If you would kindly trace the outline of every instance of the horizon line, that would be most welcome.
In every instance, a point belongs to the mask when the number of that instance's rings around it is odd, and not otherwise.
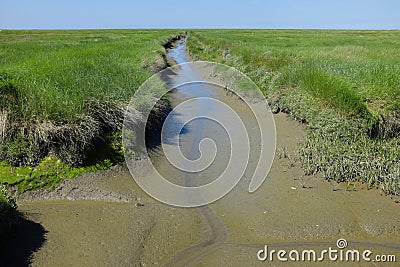
[[[134,27],[130,28],[126,27],[120,27],[90,28],[92,27],[86,28],[70,28],[64,27],[66,28],[0,28],[0,31],[4,30],[5,31],[17,31],[21,30],[21,31],[25,30],[30,31],[49,30],[175,30],[173,29],[180,30],[327,30],[350,31],[399,31],[400,28],[320,28],[314,27],[306,28],[272,28],[250,27],[163,27],[165,28],[159,27]]]

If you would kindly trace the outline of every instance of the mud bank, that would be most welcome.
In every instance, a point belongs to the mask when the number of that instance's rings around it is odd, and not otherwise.
[[[128,266],[242,266],[246,265],[265,266],[265,263],[257,262],[256,253],[266,244],[275,249],[322,249],[333,246],[338,238],[346,238],[351,248],[370,249],[377,253],[400,255],[399,205],[391,199],[380,195],[378,190],[366,190],[363,186],[357,187],[355,191],[349,191],[345,185],[334,185],[324,181],[319,177],[310,177],[305,182],[308,188],[302,188],[300,180],[302,172],[299,166],[290,167],[290,160],[277,157],[266,183],[256,192],[249,197],[247,191],[248,181],[241,182],[237,188],[225,197],[210,206],[212,214],[220,221],[217,225],[210,225],[198,209],[173,208],[157,202],[142,191],[134,182],[126,168],[103,171],[98,179],[93,179],[93,186],[127,198],[128,202],[120,203],[105,201],[38,200],[26,202],[19,202],[20,208],[33,222],[38,223],[46,230],[45,241],[43,245],[32,257],[33,266],[57,265],[64,266],[68,265],[81,266],[94,265],[105,266],[109,265]],[[278,137],[278,147],[286,146],[289,154],[306,134],[304,127],[283,113],[275,115]]]
[[[103,187],[102,185],[116,182],[117,177],[122,173],[126,172],[126,168],[122,165],[117,165],[108,170],[86,173],[76,178],[62,181],[61,183],[54,188],[48,189],[42,189],[31,191],[26,191],[22,193],[16,193],[17,199],[24,202],[43,200],[101,200],[117,202],[131,202],[135,200],[134,195],[128,193],[122,194]]]

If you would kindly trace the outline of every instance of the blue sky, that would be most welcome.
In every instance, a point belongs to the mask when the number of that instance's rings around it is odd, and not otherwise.
[[[203,0],[191,1],[173,0],[169,1],[149,0],[142,1],[114,0],[30,0],[0,0],[0,28],[5,29],[70,29],[93,28],[310,28],[333,29],[400,29],[400,0],[319,0],[249,0],[245,1],[223,0]]]

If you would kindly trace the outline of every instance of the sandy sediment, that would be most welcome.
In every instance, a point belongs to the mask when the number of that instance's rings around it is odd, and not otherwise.
[[[31,196],[30,201],[19,201],[20,210],[24,212],[30,220],[43,226],[46,232],[44,244],[33,255],[32,262],[34,266],[55,265],[89,266],[87,265],[152,266],[193,262],[193,266],[243,266],[243,264],[262,264],[256,260],[256,252],[266,244],[274,248],[297,249],[322,249],[328,246],[334,246],[337,238],[347,238],[351,248],[368,248],[377,253],[400,254],[399,204],[389,197],[381,196],[378,190],[367,190],[363,184],[356,185],[355,190],[349,189],[344,185],[335,185],[325,181],[320,177],[311,177],[301,178],[302,172],[299,166],[292,166],[289,159],[276,157],[270,175],[260,189],[250,196],[247,191],[248,180],[244,180],[228,195],[210,206],[218,219],[226,231],[227,235],[221,236],[220,232],[214,233],[197,209],[174,208],[160,203],[151,198],[136,185],[126,168],[120,167],[79,177],[80,184],[106,192],[103,196],[114,196],[97,201],[77,200],[40,200]],[[289,154],[293,152],[297,144],[306,134],[305,127],[284,114],[274,115],[278,134],[278,148],[285,146]],[[63,187],[72,188],[75,181],[70,180],[63,182]],[[101,195],[96,195],[97,199],[101,199]]]
[[[20,193],[16,193],[18,201],[26,202],[26,201],[49,200],[98,200],[118,202],[131,202],[135,201],[135,197],[131,192],[123,193],[116,192],[106,188],[103,185],[107,183],[113,183],[120,176],[121,172],[126,172],[127,168],[123,165],[117,165],[108,170],[86,173],[73,179],[68,179],[63,181],[54,188],[45,188],[31,191],[27,191]]]

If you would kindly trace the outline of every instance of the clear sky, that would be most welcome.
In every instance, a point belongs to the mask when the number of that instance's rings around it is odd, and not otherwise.
[[[69,29],[92,28],[310,28],[333,29],[400,29],[400,0],[278,0],[249,0],[245,1],[225,0],[197,0],[193,1],[173,0],[162,1],[158,0],[51,0],[0,0],[0,29]]]

